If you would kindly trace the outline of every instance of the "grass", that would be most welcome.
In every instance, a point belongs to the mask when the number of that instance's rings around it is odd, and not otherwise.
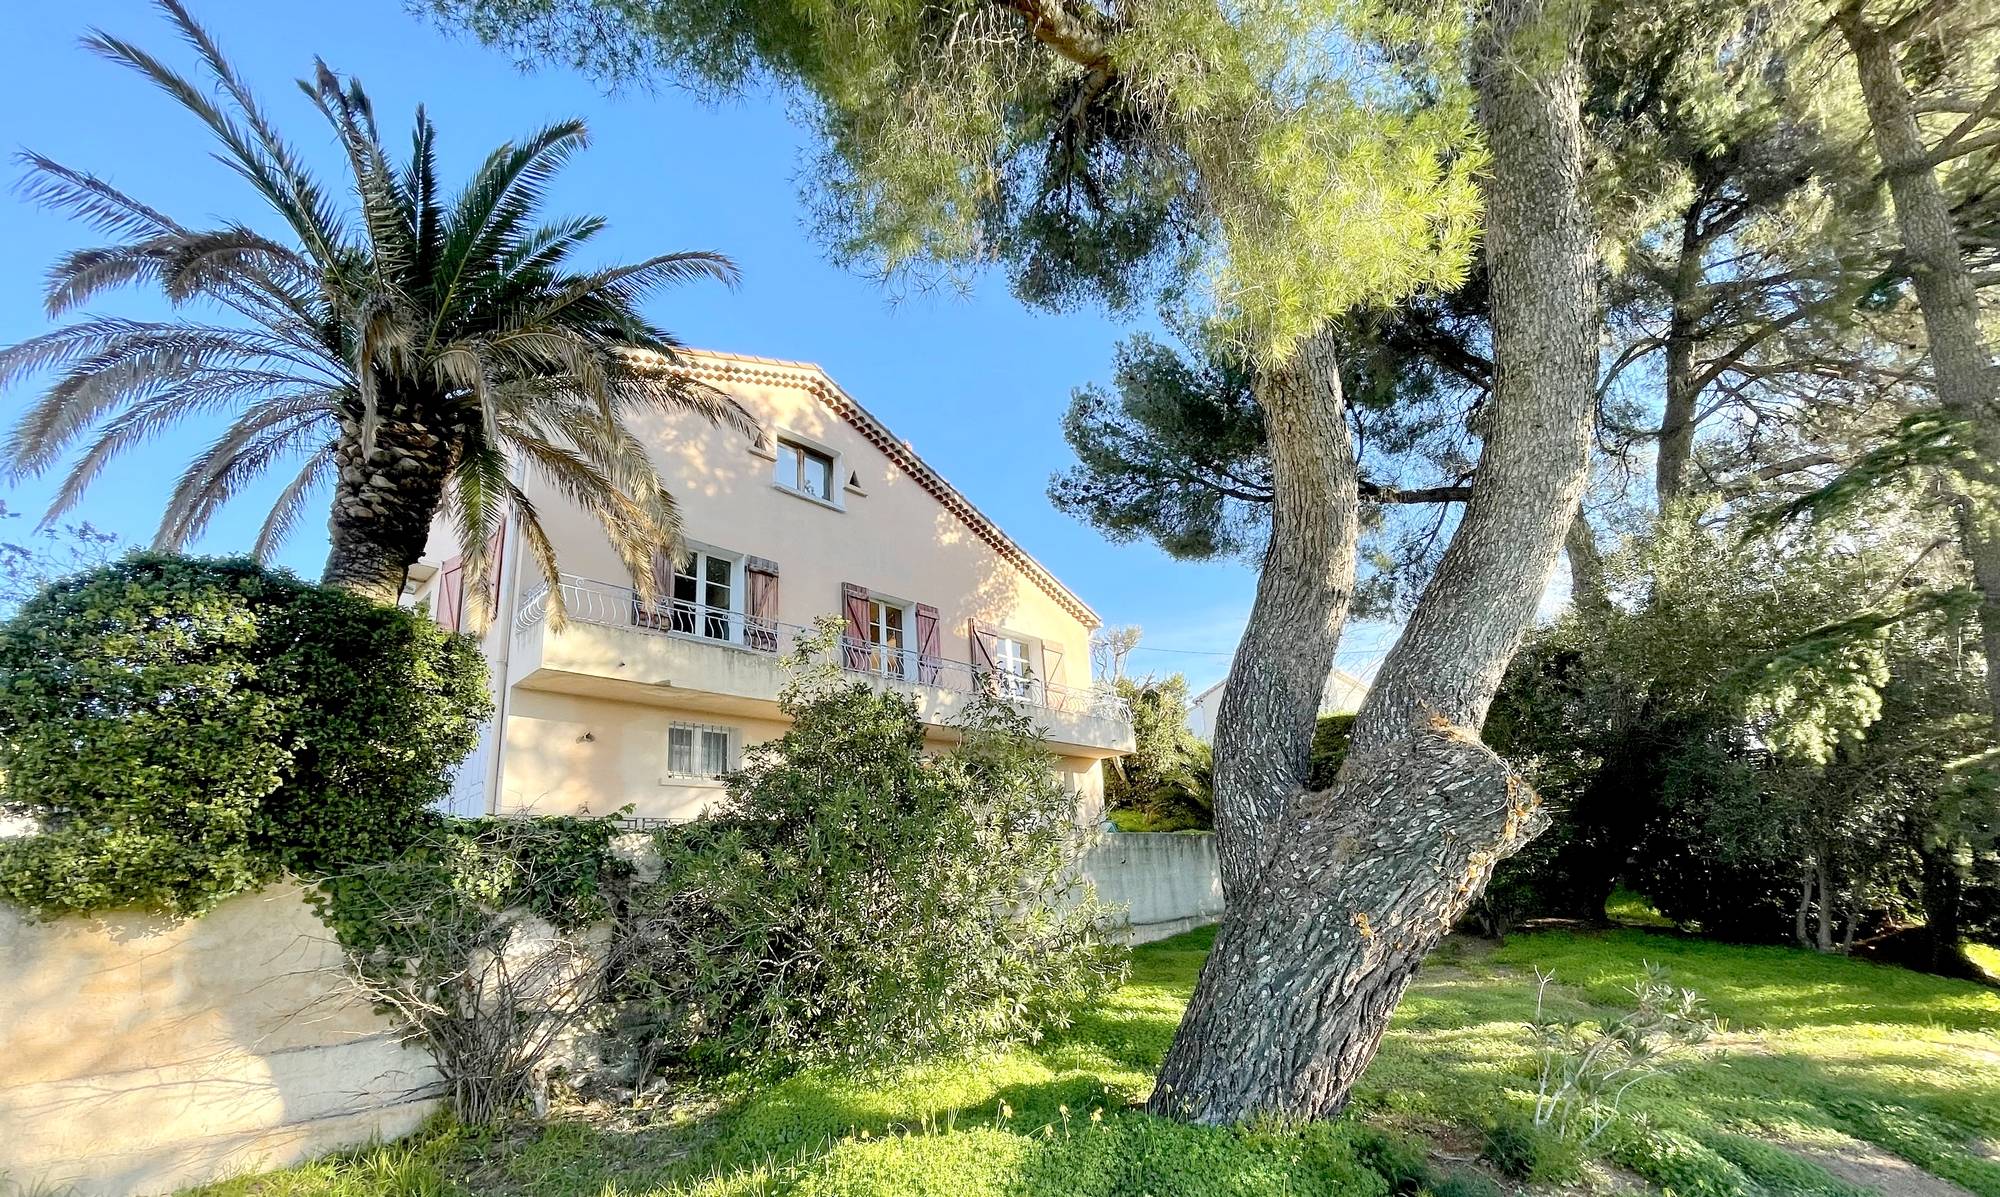
[[[1633,930],[1523,935],[1500,947],[1450,941],[1412,988],[1356,1097],[1353,1116],[1323,1127],[1234,1130],[1178,1126],[1138,1112],[1213,933],[1197,931],[1135,951],[1131,981],[1111,999],[1039,1043],[954,1057],[869,1081],[809,1073],[757,1092],[728,1095],[703,1113],[677,1112],[623,1126],[576,1117],[513,1136],[440,1128],[413,1141],[202,1189],[203,1197],[484,1197],[729,1197],[761,1193],[814,1197],[1067,1197],[1074,1196],[1385,1197],[1369,1126],[1390,1126],[1475,1145],[1482,1122],[1523,1106],[1534,1068],[1520,1027],[1532,1008],[1531,969],[1555,970],[1555,1000],[1584,1017],[1616,1007],[1649,960],[1706,994],[1726,1026],[1720,1053],[1635,1089],[1627,1105],[1635,1114],[1592,1149],[1674,1195],[1860,1194],[1787,1146],[1847,1147],[1862,1139],[1985,1197],[2000,1197],[2000,1163],[1983,1156],[1977,1142],[2000,1143],[2000,992],[1888,967],[1776,948],[1747,948]]]
[[[2000,984],[2000,946],[1977,944],[1968,944],[1965,950],[1969,959],[1997,984]]]

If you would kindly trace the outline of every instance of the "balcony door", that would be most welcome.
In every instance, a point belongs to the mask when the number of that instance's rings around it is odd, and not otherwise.
[[[689,551],[675,563],[672,579],[670,629],[674,633],[707,639],[737,643],[742,642],[742,563],[740,558],[703,549]]]
[[[901,680],[907,678],[906,651],[909,616],[906,606],[886,600],[870,597],[868,604],[868,671]]]

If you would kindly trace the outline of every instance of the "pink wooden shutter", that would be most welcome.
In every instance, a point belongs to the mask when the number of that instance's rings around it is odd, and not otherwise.
[[[779,644],[778,625],[778,568],[775,562],[753,556],[746,559],[747,599],[746,642],[748,647],[762,652],[776,652]]]
[[[868,631],[869,613],[869,589],[852,583],[843,583],[843,663],[845,668],[865,671],[868,665],[869,649]]]
[[[976,621],[968,621],[968,635],[971,653],[971,662],[977,684],[989,688],[994,685],[993,678],[998,671],[995,656],[997,638],[991,630],[984,627]]]
[[[1062,668],[1065,657],[1064,649],[1058,644],[1044,640],[1041,644],[1042,674],[1040,679],[1044,705],[1060,708],[1059,698],[1063,693]]]
[[[488,620],[499,617],[501,601],[501,584],[506,536],[506,523],[504,519],[488,540],[486,550],[485,592],[487,603],[487,616]]]
[[[673,630],[671,615],[673,592],[673,577],[676,560],[672,552],[661,550],[653,553],[650,578],[653,600],[649,606],[634,596],[632,617],[635,625],[663,631]]]
[[[918,667],[918,679],[922,684],[935,685],[939,682],[941,653],[939,611],[934,607],[918,603],[915,607],[915,628],[919,658]]]
[[[464,570],[462,557],[454,557],[445,562],[440,572],[439,581],[433,597],[433,617],[439,625],[452,632],[461,631],[463,624],[463,580]]]

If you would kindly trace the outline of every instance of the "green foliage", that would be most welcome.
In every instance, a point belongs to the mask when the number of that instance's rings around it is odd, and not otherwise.
[[[663,0],[582,9],[517,0],[433,0],[441,15],[539,59],[555,53],[612,76],[660,76],[725,94],[768,80],[797,94],[821,147],[810,181],[824,235],[840,255],[889,274],[928,267],[952,271],[1002,256],[1025,299],[1058,305],[1092,294],[1125,304],[1156,282],[1172,288],[1204,273],[1214,281],[1211,309],[1231,324],[1231,338],[1258,360],[1284,359],[1297,339],[1343,313],[1458,281],[1470,259],[1477,226],[1476,174],[1482,164],[1457,63],[1427,71],[1452,55],[1460,28],[1455,11],[1422,23],[1387,5],[1224,8],[1149,1],[1109,15],[1090,8],[1046,27],[1003,5],[944,11],[922,0],[871,0],[830,17],[812,2],[700,4]]]
[[[1533,1119],[1510,1111],[1493,1117],[1484,1128],[1480,1157],[1502,1172],[1518,1179],[1543,1183],[1560,1184],[1576,1179],[1580,1172],[1582,1155],[1577,1144],[1554,1131],[1536,1124]]]
[[[572,1036],[601,1021],[605,983],[623,964],[616,942],[604,943],[595,934],[614,909],[633,866],[610,851],[617,824],[608,819],[541,818],[441,821],[398,856],[326,877],[312,898],[347,950],[356,986],[410,1038],[423,1044],[449,1087],[453,1115],[467,1125],[484,1125],[511,1114],[538,1095]]]
[[[1987,835],[2000,787],[1981,762],[1992,747],[1978,663],[1963,651],[1967,606],[1958,563],[1933,553],[1944,530],[1935,514],[1876,509],[1855,520],[1746,542],[1726,523],[1703,529],[1687,510],[1673,513],[1607,563],[1615,601],[1605,612],[1578,611],[1530,642],[1515,664],[1486,725],[1488,741],[1526,766],[1557,820],[1545,839],[1498,869],[1487,906],[1504,924],[1534,913],[1597,919],[1620,876],[1669,918],[1711,934],[1766,941],[1801,934],[1828,947],[1875,927],[1930,918],[1949,939],[1982,908],[1995,858]]]
[[[239,560],[137,554],[51,586],[0,627],[0,760],[6,799],[41,820],[41,834],[0,842],[0,896],[47,915],[130,907],[177,915],[196,914],[285,870],[314,874],[393,854],[422,830],[489,710],[484,664],[471,640],[445,633],[429,620]]]
[[[1433,1190],[1434,1173],[1430,1166],[1426,1144],[1408,1136],[1365,1126],[1354,1128],[1351,1138],[1356,1159],[1386,1180],[1391,1194],[1412,1194]]]
[[[1311,744],[1308,786],[1314,789],[1322,789],[1331,786],[1347,756],[1352,729],[1356,716],[1352,714],[1331,714],[1318,717]]]
[[[1663,1073],[1676,1062],[1675,1056],[1708,1042],[1715,1027],[1697,993],[1670,985],[1664,970],[1648,962],[1644,978],[1632,987],[1633,1008],[1593,1021],[1555,1012],[1545,1000],[1555,974],[1539,973],[1536,1011],[1528,1026],[1538,1052],[1535,1125],[1588,1146],[1622,1115],[1622,1104],[1635,1085]]]
[[[434,967],[442,962],[429,957],[450,941],[473,937],[503,914],[523,910],[563,931],[574,931],[612,916],[614,887],[632,874],[632,866],[609,850],[619,825],[612,819],[545,817],[440,820],[397,855],[323,877],[312,895],[321,917],[358,960]]]
[[[1051,755],[1025,715],[990,695],[969,705],[949,753],[926,753],[924,729],[909,698],[848,681],[803,655],[780,703],[792,723],[781,739],[754,750],[717,808],[702,820],[658,832],[658,880],[634,887],[630,918],[635,957],[626,974],[639,1060],[707,1071],[789,1069],[816,1062],[873,1063],[934,1053],[968,1043],[1031,1036],[1106,990],[1122,969],[1122,953],[1101,940],[1092,925],[1100,909],[1071,869],[1081,839],[1072,797],[1055,777]]]
[[[1184,675],[1176,674],[1164,678],[1118,679],[1115,687],[1131,708],[1135,750],[1106,764],[1104,771],[1106,805],[1112,811],[1137,812],[1148,830],[1167,831],[1209,829],[1214,825],[1211,748],[1196,738],[1188,726],[1189,686]]]

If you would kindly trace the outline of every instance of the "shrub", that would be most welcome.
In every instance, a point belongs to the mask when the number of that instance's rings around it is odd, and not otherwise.
[[[617,824],[607,819],[538,818],[437,821],[398,856],[327,877],[314,894],[317,907],[349,953],[354,988],[397,1021],[406,1037],[423,1043],[449,1086],[453,1114],[465,1124],[484,1124],[514,1111],[529,1099],[546,1105],[546,1082],[565,1046],[601,1013],[606,979],[621,967],[616,947],[592,933],[612,912],[632,867],[610,851]]]
[[[1353,1135],[1353,1150],[1357,1160],[1377,1173],[1387,1182],[1392,1194],[1415,1194],[1431,1185],[1434,1176],[1425,1146],[1414,1138],[1370,1127],[1357,1127]]]
[[[48,587],[0,628],[0,760],[5,800],[39,818],[41,833],[0,843],[0,896],[48,915],[131,907],[178,915],[196,914],[285,870],[318,872],[394,853],[422,828],[428,808],[448,790],[451,767],[471,749],[488,707],[483,664],[474,645],[417,616],[243,561],[138,554]]]
[[[1667,1072],[1680,1055],[1707,1042],[1715,1026],[1700,996],[1691,989],[1673,987],[1662,968],[1648,963],[1645,977],[1630,989],[1635,1008],[1594,1024],[1550,1012],[1545,999],[1555,975],[1537,969],[1536,1007],[1528,1029],[1537,1049],[1537,1097],[1533,1122],[1589,1146],[1621,1115],[1621,1102],[1638,1082]]]
[[[1509,1112],[1493,1118],[1486,1123],[1481,1157],[1503,1173],[1518,1179],[1546,1183],[1567,1183],[1581,1172],[1581,1152],[1575,1143],[1534,1123],[1531,1118]]]
[[[924,729],[910,700],[805,664],[814,650],[808,643],[781,702],[794,724],[780,740],[754,750],[716,811],[701,821],[657,833],[661,869],[657,882],[635,887],[628,933],[637,943],[627,989],[638,1002],[626,1029],[638,1039],[641,1071],[662,1060],[697,1069],[782,1069],[819,1061],[866,1063],[912,1057],[975,1041],[1029,1034],[1107,991],[1122,971],[1122,953],[1101,941],[1093,926],[1100,909],[1072,867],[1081,832],[1050,755],[1026,718],[996,698],[975,699],[959,727],[960,742],[946,754],[924,752]]]
[[[1213,768],[1211,747],[1197,739],[1188,726],[1188,684],[1183,674],[1163,678],[1119,679],[1115,687],[1131,708],[1135,751],[1108,763],[1104,769],[1106,808],[1137,818],[1113,820],[1121,826],[1150,831],[1206,830],[1213,828]]]

